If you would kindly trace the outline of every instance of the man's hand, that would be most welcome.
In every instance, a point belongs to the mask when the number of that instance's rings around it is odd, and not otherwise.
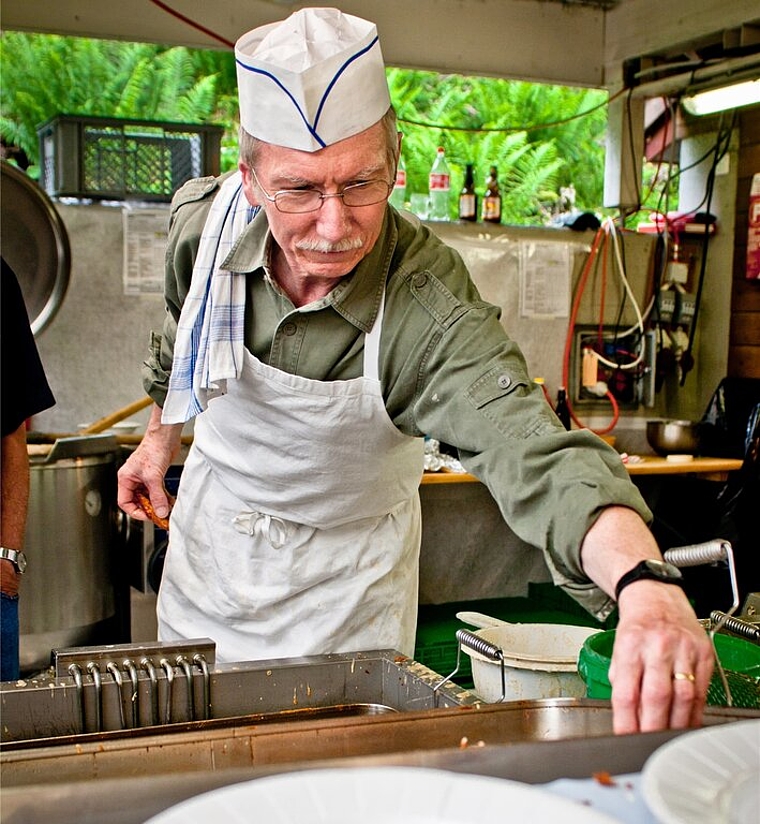
[[[163,483],[166,473],[179,450],[182,428],[182,424],[168,425],[161,424],[161,408],[154,406],[145,434],[141,442],[118,472],[118,505],[128,515],[138,520],[149,520],[149,516],[140,505],[139,494],[146,493],[157,516],[162,519],[168,517],[172,505]]]
[[[651,581],[638,581],[625,589],[620,596],[620,615],[609,673],[612,690],[613,721],[615,733],[645,732],[667,728],[686,728],[700,725],[714,663],[714,653],[709,637],[700,625],[680,587]]]
[[[626,587],[620,595],[619,618],[609,675],[612,686],[613,725],[616,734],[698,726],[701,722],[714,661],[714,655],[709,637],[699,623],[682,589],[676,585],[640,579]],[[584,572],[608,594],[613,594],[620,578],[642,560],[662,558],[657,545],[646,525],[632,509],[612,507],[604,510],[585,537],[581,555]]]

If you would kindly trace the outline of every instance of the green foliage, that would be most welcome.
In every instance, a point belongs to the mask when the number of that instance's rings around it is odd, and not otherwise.
[[[213,63],[229,59],[220,52],[200,60],[189,50],[184,48],[43,35],[5,32],[0,41],[0,60],[2,64],[2,96],[0,100],[0,133],[5,141],[21,147],[34,163],[38,158],[37,126],[59,114],[99,116],[190,123],[218,122],[218,73],[213,70]]]
[[[498,166],[503,198],[503,222],[540,225],[548,221],[559,199],[559,190],[572,184],[576,192],[576,208],[597,210],[602,198],[604,163],[604,134],[606,126],[605,92],[485,78],[475,78],[396,69],[387,70],[391,96],[399,116],[409,192],[427,192],[427,175],[438,146],[444,146],[452,175],[452,217],[456,216],[456,194],[462,186],[466,163],[474,164],[477,181],[476,189],[481,195],[490,165]]]
[[[444,147],[452,173],[452,217],[456,216],[456,194],[462,186],[466,163],[473,163],[480,195],[490,166],[497,165],[502,188],[504,223],[545,224],[557,207],[560,189],[573,184],[578,209],[598,210],[602,195],[606,119],[605,92],[390,68],[387,72],[391,96],[400,118],[409,192],[427,192],[427,176],[439,145]],[[223,171],[236,166],[238,115],[234,58],[230,52],[11,32],[4,32],[0,41],[2,88],[0,99],[0,135],[6,143],[21,146],[34,163],[38,153],[37,127],[57,114],[85,115],[191,123],[215,123],[225,127],[221,164]]]

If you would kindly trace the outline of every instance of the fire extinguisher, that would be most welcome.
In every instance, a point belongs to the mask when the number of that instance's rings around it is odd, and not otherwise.
[[[750,190],[748,217],[748,235],[746,269],[746,280],[760,280],[760,173],[753,174]]]

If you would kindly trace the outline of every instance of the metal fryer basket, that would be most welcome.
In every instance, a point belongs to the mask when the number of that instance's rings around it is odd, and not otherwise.
[[[723,628],[743,623],[735,620],[733,616],[739,605],[739,596],[734,559],[731,545],[728,541],[718,539],[701,544],[670,549],[664,553],[664,558],[678,567],[687,567],[710,563],[724,562],[728,565],[732,589],[733,603],[728,613],[712,612],[709,632],[713,645],[716,665],[716,669],[708,689],[707,703],[713,706],[736,707],[751,709],[760,709],[760,678],[725,668],[720,659],[715,643],[715,635]]]

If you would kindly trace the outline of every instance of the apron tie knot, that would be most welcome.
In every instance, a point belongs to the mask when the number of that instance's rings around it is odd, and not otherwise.
[[[279,549],[284,545],[287,538],[287,527],[285,521],[275,516],[256,511],[248,511],[239,513],[232,521],[237,531],[243,534],[264,537],[274,549]]]

